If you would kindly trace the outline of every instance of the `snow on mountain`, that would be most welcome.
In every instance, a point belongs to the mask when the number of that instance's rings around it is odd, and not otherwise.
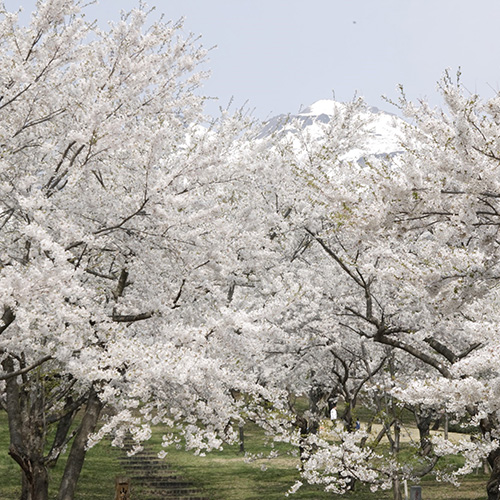
[[[401,152],[401,136],[405,121],[393,114],[382,111],[375,107],[367,107],[359,113],[359,119],[367,122],[364,143],[359,149],[352,150],[344,156],[344,160],[363,162],[370,156],[385,157],[391,157]],[[296,134],[305,130],[310,137],[321,137],[324,133],[324,126],[332,120],[341,119],[346,112],[347,105],[333,100],[320,100],[303,109],[297,115],[279,115],[266,122],[261,135],[265,136],[274,133],[282,135],[291,134]]]
[[[344,104],[334,100],[319,100],[314,103],[310,106],[300,111],[299,114],[301,116],[312,116],[314,117],[323,115],[331,116],[340,111],[344,108]]]

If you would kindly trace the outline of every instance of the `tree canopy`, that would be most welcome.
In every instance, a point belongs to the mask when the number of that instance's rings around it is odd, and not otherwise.
[[[359,480],[379,489],[393,487],[397,500],[400,481],[430,473],[444,454],[464,454],[465,466],[441,475],[453,481],[486,458],[493,470],[487,487],[489,500],[499,499],[500,465],[497,350],[498,346],[499,122],[499,97],[484,101],[466,92],[446,74],[441,83],[446,110],[408,102],[403,94],[398,104],[407,121],[401,132],[401,151],[392,156],[368,155],[356,162],[349,153],[362,149],[369,133],[370,118],[362,98],[339,106],[318,135],[309,134],[291,120],[284,131],[269,132],[241,111],[223,112],[217,119],[205,117],[198,89],[205,76],[198,68],[207,55],[196,38],[182,36],[182,23],[152,22],[144,5],[126,14],[106,31],[87,21],[77,0],[40,0],[28,26],[19,25],[17,15],[0,8],[0,362],[0,401],[9,418],[10,454],[23,470],[23,499],[48,499],[49,469],[69,446],[69,456],[59,491],[59,500],[72,499],[87,448],[109,434],[117,447],[130,435],[139,449],[157,422],[179,429],[186,445],[200,453],[237,439],[237,427],[249,418],[261,424],[275,439],[291,442],[301,452],[303,479],[343,494]],[[413,467],[398,459],[402,407],[413,412],[421,438]],[[457,443],[431,437],[430,428],[445,416],[476,427],[474,438]],[[382,432],[374,441],[366,430],[355,428],[356,412],[361,399],[383,422]],[[344,402],[343,423],[331,440],[319,433],[321,419],[339,398]],[[306,395],[310,406],[304,412],[293,403],[296,395]],[[388,452],[376,448],[384,434],[391,442]],[[173,434],[164,438],[166,447],[177,439]]]

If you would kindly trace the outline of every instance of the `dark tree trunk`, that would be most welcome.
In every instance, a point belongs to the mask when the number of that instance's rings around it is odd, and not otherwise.
[[[300,430],[300,434],[299,455],[301,463],[300,467],[302,471],[303,466],[304,456],[306,448],[305,448],[304,444],[307,438],[308,432],[308,424],[307,420],[303,417],[297,414],[295,421],[293,425]]]
[[[239,452],[241,453],[245,453],[244,434],[244,426],[243,424],[239,424]]]
[[[421,413],[417,410],[415,410],[414,413],[417,426],[419,432],[420,444],[420,454],[423,456],[429,456],[432,450],[432,445],[430,431],[431,425],[433,418],[432,413]]]
[[[313,386],[309,393],[309,409],[310,415],[308,419],[308,434],[317,434],[319,430],[321,417],[324,412],[324,408],[326,405],[326,395],[325,390],[318,386]]]
[[[500,448],[491,451],[487,457],[487,461],[491,469],[490,477],[486,487],[488,500],[500,500]],[[492,430],[498,427],[498,422],[495,415],[490,414],[485,418],[480,420],[480,427],[483,435],[491,435]]]
[[[27,500],[48,500],[48,493],[49,479],[47,467],[42,463],[36,463],[32,465],[32,477],[30,483],[30,495]]]
[[[22,470],[22,488],[20,500],[28,500],[29,496],[29,486],[28,481],[26,477],[26,475]]]
[[[59,420],[51,449],[48,455],[50,457],[48,465],[51,466],[55,465],[69,433],[73,422],[74,415],[76,414],[77,410],[69,410],[67,409],[73,405],[73,400],[70,396],[66,402],[65,411],[64,415]]]
[[[393,479],[393,500],[402,500],[401,488],[400,483],[400,479],[397,477]]]
[[[46,428],[43,409],[44,403],[43,391],[34,390],[28,393],[20,384],[18,376],[12,376],[6,380],[6,405],[9,427],[10,439],[9,454],[20,466],[23,474],[22,487],[22,500],[48,500],[48,487],[49,477],[43,454],[46,435]],[[16,369],[12,357],[7,357],[2,363],[3,368],[6,373],[14,373]]]
[[[48,493],[49,477],[47,467],[43,464],[36,464],[32,466],[32,472],[28,475],[23,472],[22,479],[22,485],[21,500],[48,500]]]
[[[71,447],[64,472],[59,491],[58,500],[73,500],[75,493],[78,480],[84,463],[86,452],[86,447],[89,437],[96,429],[103,406],[96,392],[92,389],[90,393],[85,412]]]
[[[488,455],[488,462],[491,468],[491,472],[490,477],[488,481],[486,489],[487,489],[488,500],[500,500],[500,494],[499,490],[500,486],[500,449],[496,449]]]
[[[14,375],[6,379],[5,395],[10,437],[9,453],[22,469],[22,485],[21,500],[48,500],[49,473],[48,468],[49,462],[57,460],[43,456],[47,440],[47,428],[44,378],[39,374],[33,373],[29,380]],[[59,500],[73,500],[77,482],[84,462],[88,437],[95,431],[103,406],[95,391],[91,390],[83,417],[73,442],[61,483]],[[65,436],[69,431],[71,416],[69,412],[59,423],[52,452],[63,444]],[[10,356],[2,361],[3,372],[15,374],[16,370],[16,363]]]
[[[353,432],[355,428],[353,414],[353,403],[347,399],[346,398],[344,411],[342,415],[342,420],[344,421],[346,430],[349,432]]]

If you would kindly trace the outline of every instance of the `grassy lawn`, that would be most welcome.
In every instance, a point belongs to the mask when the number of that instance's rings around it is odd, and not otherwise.
[[[185,478],[204,491],[204,495],[214,500],[283,500],[288,489],[299,477],[297,469],[298,459],[286,454],[274,459],[263,459],[247,463],[237,446],[227,446],[223,451],[213,452],[204,457],[195,456],[191,453],[175,449],[169,449],[165,461],[180,472]],[[118,459],[124,452],[110,447],[108,443],[104,442],[90,450],[80,480],[76,500],[114,500],[114,479],[116,475],[125,475]],[[466,477],[459,489],[447,484],[437,482],[430,476],[421,482],[424,500],[473,500],[485,497],[486,476],[480,472]],[[19,499],[20,472],[18,467],[7,454],[9,441],[5,413],[0,415],[0,500]],[[314,486],[303,486],[292,498],[299,500],[333,500],[342,498],[346,500],[392,500],[392,491],[372,493],[360,484],[354,492],[341,496],[326,493]],[[245,429],[245,442],[246,450],[251,453],[265,452],[263,432],[255,426],[247,425]],[[161,450],[160,442],[163,429],[158,429],[150,445],[154,450]],[[57,468],[50,473],[56,484],[64,466],[64,456]],[[55,490],[51,490],[52,499],[55,497]],[[285,446],[281,445],[281,451],[286,451]],[[139,500],[133,496],[132,500]]]
[[[174,467],[182,472],[185,477],[204,490],[206,495],[215,500],[260,500],[264,498],[268,500],[285,498],[285,493],[299,477],[297,469],[298,459],[285,454],[279,458],[271,459],[262,459],[248,463],[240,452],[238,444],[225,447],[223,451],[210,452],[206,457],[193,456],[193,454],[182,450],[169,449],[165,460]],[[254,425],[247,425],[245,429],[245,448],[249,453],[270,452],[269,448],[265,449],[264,444],[265,439],[261,430]],[[329,499],[333,498],[331,494],[327,494],[315,487],[305,487],[291,498],[315,500]],[[157,442],[153,442],[153,447],[158,450],[162,449]],[[281,451],[285,451],[285,447],[281,445]]]
[[[297,458],[285,453],[274,459],[261,459],[248,463],[239,451],[238,445],[224,447],[223,451],[212,452],[205,457],[199,457],[183,450],[169,449],[166,461],[181,472],[183,476],[205,491],[205,495],[215,500],[283,500],[288,489],[300,478],[297,468],[299,462]],[[487,477],[481,470],[477,473],[466,477],[458,489],[450,484],[437,482],[432,476],[423,479],[421,483],[424,500],[432,499],[437,500],[473,500],[485,497],[485,488]],[[357,484],[354,492],[342,496],[324,492],[321,488],[313,485],[304,485],[293,495],[289,497],[298,500],[388,500],[393,498],[392,491],[380,491],[373,493],[365,486]],[[265,446],[265,438],[261,429],[254,425],[248,424],[245,428],[245,448],[248,453],[270,452]],[[161,450],[160,439],[162,432],[158,432],[152,439],[151,447],[157,451]],[[443,459],[441,466],[452,465],[462,461],[453,457],[451,460]],[[287,451],[287,446],[281,444],[277,446],[281,453]]]
[[[89,450],[80,479],[75,500],[114,500],[115,476],[125,474],[118,459],[122,451],[103,443]],[[20,486],[21,476],[19,467],[8,454],[9,442],[8,426],[6,414],[1,411],[0,416],[0,500],[15,500],[19,498],[21,490]],[[55,498],[57,493],[57,487],[64,468],[66,456],[63,456],[55,469],[49,471],[53,486],[50,490],[51,498]]]
[[[19,498],[20,490],[20,474],[18,465],[12,460],[8,454],[9,442],[9,437],[6,413],[0,412],[0,486],[0,498],[8,500]]]

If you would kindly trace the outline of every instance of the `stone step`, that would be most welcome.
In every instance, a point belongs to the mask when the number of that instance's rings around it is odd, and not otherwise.
[[[200,493],[199,489],[195,488],[192,484],[188,483],[171,484],[167,482],[159,482],[157,483],[146,483],[143,487],[148,491],[158,491],[164,494],[175,493],[186,493],[186,492],[199,494]]]
[[[139,467],[151,469],[157,468],[158,470],[171,469],[170,465],[164,462],[139,461],[132,461],[127,462],[121,461],[121,465],[126,468],[135,468]]]
[[[151,451],[146,449],[132,456],[124,456],[120,457],[120,462],[130,477],[132,490],[140,491],[140,500],[209,500],[199,488],[195,488],[192,483],[185,480],[176,470],[171,468],[164,460],[158,458],[157,454]]]
[[[155,453],[148,453],[147,455],[145,454],[135,454],[130,456],[126,455],[119,458],[120,461],[126,461],[149,460],[157,462],[163,462],[163,460],[159,458],[157,454]]]
[[[182,486],[186,485],[190,486],[193,484],[188,482],[180,476],[132,476],[131,478],[136,484],[149,485],[155,485],[162,484],[168,487],[172,486],[173,487],[178,484]]]
[[[186,482],[184,478],[178,475],[174,476],[132,476],[131,474],[130,478],[134,483],[141,484],[155,484],[159,481],[167,482],[173,484],[180,482]]]
[[[200,497],[200,490],[193,488],[189,489],[169,490],[144,489],[143,488],[141,498],[150,497],[155,497],[155,499],[164,498],[170,500],[177,500],[181,499],[184,500],[188,498],[207,498],[205,497]],[[209,500],[208,498],[205,500]]]
[[[162,492],[155,492],[151,494],[142,493],[141,500],[164,500],[162,499],[169,500],[211,500],[210,498],[206,497],[194,496],[190,495],[186,496],[172,497],[165,496]]]
[[[162,478],[173,481],[182,479],[178,472],[174,471],[169,471],[161,473],[153,473],[145,471],[128,471],[130,477],[135,479],[137,481],[146,481],[157,478]]]
[[[131,471],[155,471],[168,472],[174,470],[167,464],[157,464],[141,463],[133,463],[123,464],[124,468]]]

